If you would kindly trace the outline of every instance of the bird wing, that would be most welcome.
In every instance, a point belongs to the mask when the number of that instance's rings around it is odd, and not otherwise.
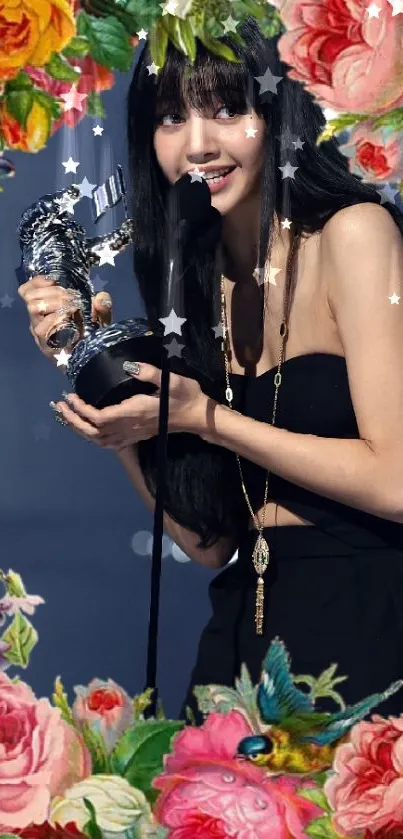
[[[261,680],[258,688],[257,699],[261,716],[264,722],[270,724],[278,724],[285,718],[300,713],[308,713],[313,711],[314,706],[310,697],[295,686],[290,671],[290,657],[284,644],[279,638],[275,638],[271,643],[263,665]]]
[[[315,734],[307,735],[300,739],[320,745],[325,745],[333,743],[349,731],[351,727],[363,719],[373,708],[387,699],[399,690],[403,685],[403,679],[392,683],[388,689],[381,693],[373,694],[356,704],[351,706],[347,706],[344,710],[329,715],[329,720],[322,731]]]

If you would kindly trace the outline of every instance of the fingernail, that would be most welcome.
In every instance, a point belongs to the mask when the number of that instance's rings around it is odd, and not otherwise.
[[[56,403],[55,402],[51,400],[49,403],[49,405],[52,409],[55,412],[59,414],[61,413],[61,409],[57,407]]]
[[[126,361],[123,363],[123,367],[124,371],[130,374],[138,375],[140,372],[140,364],[136,362],[132,362]]]
[[[73,405],[71,395],[64,391],[62,391],[62,395],[66,402],[70,405]]]
[[[102,300],[102,304],[104,307],[111,308],[112,306],[112,300],[108,298]]]

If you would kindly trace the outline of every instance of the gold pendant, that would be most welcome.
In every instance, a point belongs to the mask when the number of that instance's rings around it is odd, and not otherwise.
[[[264,594],[264,584],[263,575],[269,565],[270,555],[269,547],[264,537],[259,533],[252,556],[254,567],[258,575],[256,594],[256,602],[255,617],[256,635],[263,635]]]

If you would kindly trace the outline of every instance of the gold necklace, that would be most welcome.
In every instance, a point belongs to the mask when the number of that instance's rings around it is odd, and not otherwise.
[[[243,491],[252,519],[256,522],[255,526],[258,531],[258,535],[252,555],[253,564],[258,576],[256,592],[255,615],[256,635],[263,635],[264,597],[264,584],[263,575],[269,565],[270,557],[270,551],[266,540],[262,534],[264,526],[267,501],[268,481],[269,471],[267,472],[264,501],[263,522],[260,526],[251,507],[244,483],[239,457],[236,453]],[[228,356],[230,349],[224,288],[224,277],[222,273],[221,278],[221,321],[223,336],[222,348],[224,353],[226,384],[225,398],[232,411],[233,392],[230,385],[229,378],[229,361]],[[274,426],[277,406],[278,391],[282,381],[281,366],[283,362],[285,342],[288,329],[286,321],[282,321],[280,329],[281,344],[277,372],[274,378],[275,390],[272,421]]]

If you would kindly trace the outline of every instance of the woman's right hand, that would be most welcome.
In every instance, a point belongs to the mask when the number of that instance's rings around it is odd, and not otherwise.
[[[26,304],[30,322],[29,329],[38,347],[45,356],[52,360],[61,350],[52,349],[47,345],[46,340],[53,331],[64,322],[71,311],[80,333],[76,343],[83,337],[83,322],[79,299],[66,289],[57,285],[55,281],[40,274],[18,287],[18,293]],[[91,316],[93,321],[98,323],[102,326],[108,326],[112,320],[112,301],[110,295],[106,292],[101,292],[92,297]],[[57,312],[62,307],[67,307],[64,313]]]

